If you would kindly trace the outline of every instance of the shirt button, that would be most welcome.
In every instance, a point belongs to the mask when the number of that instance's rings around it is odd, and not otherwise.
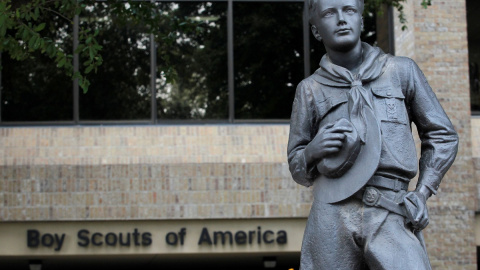
[[[391,96],[393,94],[391,92],[387,92],[387,96]]]

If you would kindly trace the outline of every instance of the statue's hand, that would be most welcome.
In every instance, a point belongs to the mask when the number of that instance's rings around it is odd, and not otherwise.
[[[333,122],[332,124],[328,124],[321,128],[313,140],[309,143],[305,149],[305,156],[308,164],[312,164],[316,163],[328,155],[333,154],[339,152],[344,142],[346,135],[343,133],[348,132],[352,132],[352,129],[350,127],[338,126],[334,126]]]
[[[422,192],[418,191],[411,191],[406,194],[403,200],[406,212],[407,218],[407,222],[411,224],[414,230],[419,231],[423,230],[427,226],[429,222],[428,212],[426,203],[427,197]]]

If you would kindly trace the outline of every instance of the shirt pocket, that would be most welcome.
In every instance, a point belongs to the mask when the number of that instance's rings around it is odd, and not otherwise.
[[[379,120],[383,122],[387,122],[408,125],[406,108],[404,103],[405,97],[401,90],[393,87],[380,87],[378,88],[372,88],[372,92],[374,96],[374,100],[376,115]]]
[[[331,96],[326,99],[322,101],[317,103],[317,106],[319,114],[319,119],[323,119],[341,105],[348,102],[348,98],[345,92],[340,94]]]

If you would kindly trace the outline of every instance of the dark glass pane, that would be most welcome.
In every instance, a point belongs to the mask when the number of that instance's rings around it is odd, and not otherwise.
[[[314,38],[313,34],[310,33],[310,39],[309,37],[310,43],[310,68],[311,66],[310,74],[312,74],[319,68],[319,64],[321,59],[326,52],[325,48],[322,42],[320,42]]]
[[[302,23],[303,3],[263,3],[241,2],[234,4],[234,50],[235,58],[234,62],[235,70],[235,119],[286,119],[290,118],[291,108],[296,86],[304,77],[303,36]]]
[[[12,60],[5,52],[2,56],[2,64],[3,68],[1,77],[2,81],[1,109],[2,121],[69,121],[73,120],[73,83],[70,77],[64,74],[63,70],[58,69],[53,59],[39,53],[31,54],[29,58],[23,61]],[[67,20],[57,17],[46,18],[49,24],[40,34],[56,40],[58,45],[68,53],[72,53],[72,26]]]
[[[467,9],[468,43],[469,57],[470,79],[470,87],[471,109],[473,114],[480,114],[480,35],[478,34],[480,30],[480,19],[478,15],[480,11],[480,1],[476,0],[467,0]]]
[[[373,46],[377,46],[378,45],[377,38],[377,24],[376,26],[377,18],[377,13],[376,11],[372,11],[366,10],[363,14],[364,26],[363,30],[361,34],[361,40]]]
[[[110,10],[108,4],[98,3],[86,9],[89,11],[82,15],[80,19],[80,26],[89,26],[95,29],[99,29],[98,42],[103,47],[101,52],[103,63],[96,73],[92,72],[89,76],[91,86],[86,94],[80,94],[80,120],[145,120],[150,118],[150,91],[149,87],[150,77],[149,34],[139,25],[124,18],[120,18]],[[79,59],[81,64],[87,59]]]
[[[159,120],[172,119],[228,119],[228,76],[227,53],[227,35],[226,22],[227,2],[180,2],[178,3],[157,3],[159,9],[171,16],[171,18],[179,18],[182,25],[179,27],[167,20],[159,26],[159,31],[163,31],[164,35],[171,33],[176,38],[171,44],[163,40],[158,40],[158,65],[160,77],[157,81],[157,103]]]

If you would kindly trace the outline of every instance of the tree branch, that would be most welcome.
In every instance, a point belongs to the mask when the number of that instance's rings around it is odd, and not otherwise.
[[[64,19],[73,24],[73,20],[72,20],[69,18],[68,18],[62,14],[56,11],[49,8],[44,7],[40,6],[39,8],[43,10],[45,10],[55,14]]]

